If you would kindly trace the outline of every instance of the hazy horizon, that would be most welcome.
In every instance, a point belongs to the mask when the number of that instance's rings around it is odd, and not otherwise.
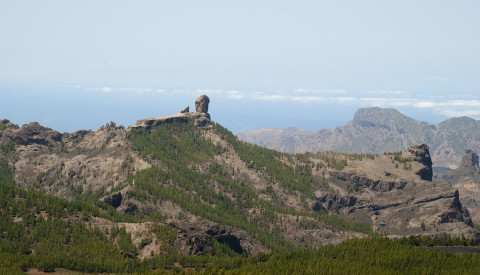
[[[200,94],[207,94],[211,99],[210,113],[213,119],[235,132],[267,127],[298,127],[308,129],[334,128],[351,120],[355,111],[362,107],[394,108],[415,119],[435,124],[450,117],[467,116],[480,120],[480,37],[477,33],[480,26],[480,2],[476,1],[340,1],[243,1],[238,3],[222,1],[125,1],[117,0],[69,2],[57,0],[39,1],[14,1],[0,1],[0,116],[20,125],[34,121],[56,130],[69,132],[81,129],[96,129],[110,120],[128,126],[145,117],[164,116],[179,112],[188,104],[193,109],[194,101]]]

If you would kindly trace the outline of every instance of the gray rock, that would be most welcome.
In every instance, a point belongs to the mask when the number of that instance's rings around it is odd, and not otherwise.
[[[208,96],[204,95],[201,95],[195,102],[196,112],[203,113],[208,113],[208,106],[210,101]]]
[[[187,106],[179,113],[189,113],[190,111],[189,110],[189,106]]]
[[[412,157],[412,160],[423,164],[425,167],[416,172],[416,174],[420,176],[421,179],[425,180],[432,181],[433,177],[432,162],[431,156],[430,158],[429,146],[425,144],[420,144],[411,147],[407,150],[411,153]]]

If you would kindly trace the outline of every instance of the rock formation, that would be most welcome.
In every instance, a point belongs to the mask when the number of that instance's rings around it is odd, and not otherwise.
[[[467,149],[458,168],[444,174],[442,179],[446,181],[459,191],[461,204],[469,210],[472,219],[477,223],[480,219],[480,200],[478,200],[480,193],[480,178],[479,155],[472,150]]]
[[[140,120],[139,119],[135,125],[130,126],[130,129],[141,128],[151,129],[152,127],[176,122],[183,123],[188,123],[192,117],[194,120],[194,126],[201,127],[208,127],[212,125],[210,117],[208,113],[208,105],[210,101],[207,95],[201,95],[195,102],[196,110],[197,111],[193,113],[189,112],[189,105],[183,110],[179,113],[174,115],[162,117],[150,118]]]
[[[476,180],[474,181],[480,180],[480,173],[479,158],[478,154],[471,150],[467,149],[463,158],[458,168],[451,171],[443,175],[443,180],[444,179],[451,183],[466,182],[464,181]]]
[[[317,198],[317,200],[314,205],[313,208],[314,211],[318,211],[322,210],[323,211],[328,212],[332,210],[338,211],[338,209],[346,207],[352,207],[356,204],[357,200],[358,199],[354,196],[343,196],[336,194],[329,193],[321,196]]]
[[[458,167],[461,169],[466,169],[471,172],[476,173],[478,172],[479,168],[479,156],[473,150],[469,149],[467,149],[463,158],[462,157],[461,165]]]
[[[432,162],[429,151],[429,146],[425,144],[418,144],[420,145],[416,145],[409,148],[408,151],[412,156],[412,160],[416,162],[418,162],[424,165],[424,167],[417,171],[416,174],[418,175],[424,180],[432,181],[433,176],[432,163]]]
[[[196,112],[203,113],[208,113],[208,106],[210,101],[208,96],[204,95],[202,95],[198,98],[197,98],[195,102]]]
[[[189,110],[189,106],[187,106],[179,113],[189,113],[190,111]]]
[[[457,236],[464,235],[477,238],[476,232],[472,222],[473,216],[471,210],[464,207],[461,194],[449,184],[441,181],[432,181],[432,162],[427,144],[419,144],[411,147],[400,156],[394,154],[378,155],[371,159],[365,158],[361,160],[348,160],[348,166],[338,171],[329,172],[329,190],[321,190],[315,193],[316,199],[312,206],[312,211],[323,211],[330,214],[340,215],[350,220],[369,223],[379,232],[383,232],[392,237],[408,235],[428,235],[435,236],[447,233]],[[332,194],[331,189],[340,191]],[[475,161],[475,157],[469,156],[468,158]]]

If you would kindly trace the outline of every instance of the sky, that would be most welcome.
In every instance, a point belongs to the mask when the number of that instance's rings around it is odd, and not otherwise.
[[[334,128],[351,120],[356,110],[363,107],[394,108],[418,120],[437,123],[450,117],[467,116],[480,120],[480,1],[472,0],[332,1],[282,0],[204,1],[84,0],[80,1],[46,0],[40,1],[0,0],[0,116],[20,125],[34,121],[64,133],[82,129],[96,129],[111,121],[127,126],[142,118],[171,115],[178,112],[188,105],[193,109],[195,99],[203,93],[210,97],[210,112],[212,119],[236,133],[263,127],[298,127],[308,129]]]

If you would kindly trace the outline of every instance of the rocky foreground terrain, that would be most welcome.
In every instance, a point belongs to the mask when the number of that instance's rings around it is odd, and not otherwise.
[[[324,151],[328,150],[347,153],[369,153],[382,154],[386,152],[394,152],[405,151],[411,146],[418,144],[425,144],[429,145],[436,172],[441,173],[446,170],[458,168],[465,150],[470,149],[479,153],[480,147],[480,122],[467,117],[452,118],[438,124],[431,124],[414,120],[393,109],[375,108],[360,108],[355,114],[353,120],[345,125],[332,130],[323,129],[318,131],[305,130],[296,128],[279,129],[271,128],[260,129],[238,134],[239,139],[283,152],[294,153]]]
[[[467,237],[480,240],[474,225],[480,218],[476,199],[454,182],[462,182],[451,178],[434,179],[429,146],[424,144],[406,147],[411,141],[405,142],[403,152],[387,154],[347,154],[324,152],[290,155],[241,142],[226,129],[212,121],[208,112],[209,97],[203,96],[196,101],[196,112],[190,112],[188,107],[180,113],[172,116],[143,119],[127,129],[112,122],[100,127],[97,131],[79,131],[72,133],[60,133],[34,122],[18,128],[7,120],[2,120],[0,135],[2,156],[11,168],[16,185],[20,188],[34,190],[71,201],[98,202],[107,204],[107,208],[127,217],[121,222],[89,214],[65,216],[65,220],[82,220],[91,225],[97,226],[109,234],[114,227],[124,227],[136,249],[128,255],[135,258],[148,258],[171,249],[187,255],[213,254],[215,243],[220,242],[239,254],[255,254],[295,246],[318,247],[326,244],[337,243],[349,238],[366,236],[374,232],[391,237],[415,235]],[[380,121],[375,123],[359,119],[360,112],[353,122],[330,133],[320,132],[314,137],[335,136],[344,131],[352,135],[372,127],[385,128],[385,132],[404,131],[400,127],[393,129]],[[470,155],[462,167],[475,167],[473,174],[478,175],[478,156],[466,152]],[[151,228],[162,228],[171,235],[159,235]],[[471,181],[472,188],[477,190],[476,181]],[[419,123],[421,130],[430,126]],[[466,172],[458,170],[457,178]],[[388,147],[390,152],[400,149]],[[15,219],[21,221],[22,217],[17,215]]]

